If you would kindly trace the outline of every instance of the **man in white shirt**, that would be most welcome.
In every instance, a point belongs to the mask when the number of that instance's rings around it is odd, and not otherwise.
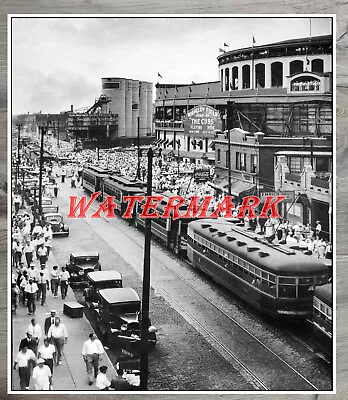
[[[52,375],[50,369],[46,364],[45,366],[45,360],[41,358],[38,360],[38,364],[33,370],[32,376],[35,384],[35,390],[49,390],[51,385],[52,385]]]
[[[36,294],[38,290],[38,285],[34,282],[32,278],[29,278],[29,279],[25,286],[24,290],[27,302],[28,311],[28,315],[31,315],[33,312],[35,315],[36,309]]]
[[[28,270],[28,275],[29,279],[31,279],[36,282],[38,277],[38,268],[36,268],[35,263],[31,263],[30,266],[30,268]]]
[[[45,364],[50,368],[52,375],[53,373],[53,361],[55,357],[56,350],[54,345],[50,343],[48,338],[44,338],[44,344],[39,347],[38,350],[38,356],[39,358],[43,358],[45,360]]]
[[[69,272],[67,271],[65,266],[62,266],[62,270],[59,275],[60,284],[61,294],[62,299],[66,299],[65,298],[67,294],[68,287],[70,276]]]
[[[89,335],[89,339],[84,342],[82,350],[82,355],[86,365],[86,369],[89,382],[89,386],[93,384],[93,369],[94,371],[94,378],[96,378],[98,374],[99,364],[102,358],[104,351],[103,347],[100,341],[96,336],[94,332]]]
[[[32,234],[34,237],[35,238],[40,234],[42,233],[42,228],[40,224],[39,223],[38,221],[33,229]]]
[[[36,322],[35,318],[33,318],[27,329],[27,333],[31,334],[33,341],[35,339],[37,346],[42,336],[42,330],[40,325],[36,323]]]
[[[99,370],[100,371],[97,376],[96,379],[96,385],[99,390],[103,390],[104,391],[109,390],[111,383],[107,377],[106,374],[108,367],[106,366],[101,366]]]
[[[42,263],[40,271],[38,273],[37,286],[38,284],[37,301],[39,301],[41,297],[41,306],[45,306],[46,300],[47,290],[49,290],[49,272],[45,266],[46,265]]]
[[[24,252],[28,267],[29,268],[34,256],[34,247],[30,241],[28,240],[25,245],[24,248]]]
[[[13,369],[16,370],[17,364],[19,368],[18,370],[19,372],[20,384],[21,390],[29,390],[30,378],[30,360],[36,361],[35,353],[31,350],[27,348],[29,347],[24,346],[17,354],[15,358]]]
[[[55,345],[57,352],[57,360],[56,364],[60,365],[61,363],[62,354],[64,347],[64,346],[67,342],[68,336],[67,330],[64,324],[61,323],[59,317],[57,317],[56,316],[54,325],[51,325],[51,326],[48,331],[47,337],[51,339],[51,343]]]

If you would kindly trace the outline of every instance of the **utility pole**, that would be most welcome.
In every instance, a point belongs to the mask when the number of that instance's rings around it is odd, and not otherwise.
[[[148,387],[148,350],[149,342],[148,344],[149,324],[149,306],[150,284],[150,262],[151,240],[151,218],[147,218],[145,222],[145,236],[144,255],[143,278],[142,306],[141,315],[141,333],[140,366],[140,390],[146,391]],[[151,147],[147,154],[148,159],[147,190],[147,196],[152,196],[152,173],[153,151]]]
[[[138,115],[137,120],[137,179],[141,180],[140,179],[141,177],[140,168],[140,118]]]
[[[230,134],[230,130],[227,130],[228,140],[227,160],[228,176],[228,196],[231,196],[231,151]]]
[[[16,176],[16,180],[15,185],[17,188],[17,182],[19,179],[19,168],[21,160],[20,157],[20,136],[22,124],[20,123],[19,123],[16,125],[18,129],[18,137],[17,154],[17,161]],[[21,189],[24,190],[24,188]]]
[[[59,120],[58,118],[57,125],[57,147],[58,149],[60,144],[59,141],[60,137],[59,134],[60,136],[59,127]]]
[[[40,127],[41,131],[41,136],[40,155],[39,174],[39,210],[38,214],[41,215],[42,207],[42,182],[43,176],[42,178],[43,170],[43,162],[44,142],[44,135],[46,128],[42,126]]]
[[[178,149],[177,156],[178,160],[177,161],[177,172],[179,178],[180,175],[180,156],[179,152],[180,148],[180,144],[179,140],[175,141],[177,142]]]

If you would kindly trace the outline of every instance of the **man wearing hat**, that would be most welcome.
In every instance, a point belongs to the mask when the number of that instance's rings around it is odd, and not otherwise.
[[[316,236],[319,238],[321,238],[321,233],[322,227],[320,221],[316,221],[316,229],[315,227]]]
[[[56,310],[51,310],[50,312],[50,316],[45,319],[44,326],[44,331],[46,336],[47,336],[49,328],[54,324],[56,315]]]
[[[34,381],[35,386],[35,390],[49,390],[52,385],[52,376],[50,368],[46,365],[45,366],[45,361],[42,357],[37,361],[37,365],[33,370],[32,376]]]

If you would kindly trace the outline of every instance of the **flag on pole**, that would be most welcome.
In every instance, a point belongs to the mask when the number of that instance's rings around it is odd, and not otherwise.
[[[161,74],[159,73],[158,72],[158,77],[163,78]]]
[[[225,43],[224,42],[224,47],[229,47],[229,45]]]
[[[219,52],[225,53],[224,52],[226,51],[224,50],[220,48],[219,47]]]
[[[253,48],[256,42],[255,38],[256,37],[252,36],[252,40],[253,46]]]

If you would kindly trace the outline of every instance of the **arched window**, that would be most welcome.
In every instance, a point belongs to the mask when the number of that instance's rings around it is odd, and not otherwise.
[[[324,63],[322,59],[313,59],[311,63],[311,71],[314,72],[319,73],[323,73],[324,71]]]
[[[229,89],[229,68],[226,68],[225,71],[225,90],[228,91]]]
[[[223,69],[221,69],[220,85],[221,92],[222,90],[223,92],[223,86],[224,82],[223,77]]]
[[[280,62],[275,62],[271,64],[271,86],[274,87],[282,87],[283,85],[283,64]]]
[[[263,63],[257,63],[255,67],[255,87],[258,88],[264,88],[265,86],[265,64]]]
[[[303,61],[299,60],[295,60],[290,62],[290,75],[292,75],[296,73],[304,72]]]
[[[236,66],[235,65],[232,69],[232,75],[231,80],[232,90],[237,90],[238,88],[238,67]]]
[[[250,88],[250,66],[248,65],[244,65],[242,68],[242,85],[243,89],[248,88]]]

